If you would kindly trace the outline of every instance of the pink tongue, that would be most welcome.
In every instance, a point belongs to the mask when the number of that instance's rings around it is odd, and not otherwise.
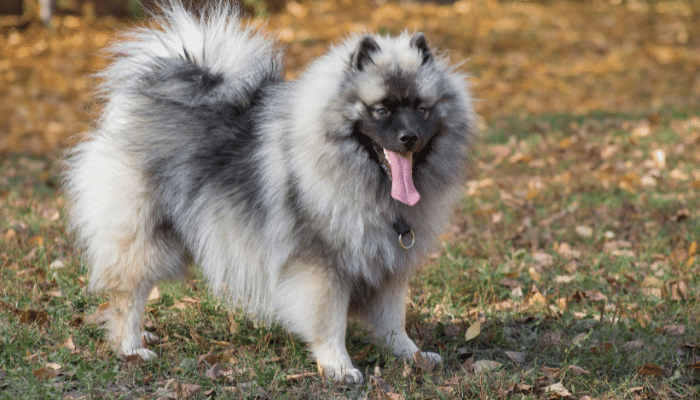
[[[419,201],[420,195],[415,188],[412,179],[412,153],[396,153],[386,149],[386,155],[390,165],[392,181],[392,187],[391,194],[393,198],[406,204],[412,206]]]

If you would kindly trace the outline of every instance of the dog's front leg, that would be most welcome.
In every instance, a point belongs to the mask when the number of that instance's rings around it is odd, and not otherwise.
[[[277,317],[287,329],[299,335],[309,346],[312,353],[316,358],[319,370],[325,377],[349,383],[363,383],[362,373],[353,366],[345,346],[349,297],[349,289],[343,286],[334,271],[327,267],[298,263],[287,267],[280,280],[275,297]]]
[[[408,336],[405,329],[405,319],[408,285],[408,276],[394,276],[372,294],[356,312],[359,321],[366,324],[372,331],[374,336],[388,347],[396,357],[412,360],[413,353],[419,351],[418,346]],[[431,352],[422,352],[422,356],[433,363],[439,363],[443,360],[439,354]]]

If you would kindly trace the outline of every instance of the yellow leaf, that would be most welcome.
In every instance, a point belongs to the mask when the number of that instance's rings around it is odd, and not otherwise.
[[[480,324],[479,320],[476,320],[475,322],[470,325],[466,332],[465,339],[467,341],[473,340],[475,338],[480,334]]]
[[[476,374],[489,372],[490,371],[498,368],[502,365],[498,362],[489,360],[479,360],[475,362],[474,363],[473,367]]]
[[[44,242],[44,240],[42,236],[37,236],[39,235],[32,237],[28,240],[28,243],[32,246],[40,247],[43,246]]]
[[[564,387],[562,383],[555,383],[544,388],[543,391],[549,394],[550,397],[561,398],[566,398],[571,397],[571,393]]]

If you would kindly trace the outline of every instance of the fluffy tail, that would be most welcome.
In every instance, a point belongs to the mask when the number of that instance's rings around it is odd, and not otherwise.
[[[253,94],[268,81],[280,79],[282,72],[282,55],[272,40],[241,24],[237,9],[220,2],[206,6],[197,16],[186,10],[179,0],[169,0],[161,5],[162,13],[154,16],[151,27],[136,29],[125,34],[122,41],[109,49],[115,60],[100,76],[103,78],[102,93],[109,101],[124,101],[121,95],[143,95],[184,105],[195,106],[224,102],[245,106]]]

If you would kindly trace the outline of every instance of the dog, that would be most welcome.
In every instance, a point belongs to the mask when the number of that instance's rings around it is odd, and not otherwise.
[[[105,335],[121,355],[139,354],[144,360],[157,355],[142,345],[141,319],[148,295],[159,281],[183,278],[191,263],[200,266],[212,292],[256,316],[277,322],[307,343],[324,377],[351,383],[363,382],[363,375],[352,363],[344,343],[349,318],[360,322],[398,357],[410,358],[419,349],[405,332],[405,311],[409,279],[435,245],[461,195],[468,167],[475,116],[466,79],[446,57],[433,51],[422,33],[405,33],[394,37],[368,34],[350,36],[313,62],[299,78],[288,82],[283,76],[283,53],[276,41],[242,23],[235,8],[221,4],[209,6],[196,16],[175,0],[164,5],[153,26],[130,30],[111,50],[115,60],[101,75],[104,109],[94,129],[66,157],[65,191],[69,206],[69,220],[89,267],[89,290],[105,292],[111,297]],[[425,351],[422,356],[433,362],[441,362],[441,355]]]

